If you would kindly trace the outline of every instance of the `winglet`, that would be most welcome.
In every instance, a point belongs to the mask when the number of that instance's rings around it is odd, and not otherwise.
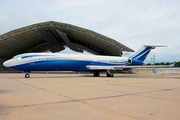
[[[173,67],[175,65],[177,58],[176,60],[169,65],[169,66]]]

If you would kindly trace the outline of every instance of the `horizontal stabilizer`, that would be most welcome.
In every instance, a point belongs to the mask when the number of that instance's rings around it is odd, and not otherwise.
[[[169,47],[167,46],[155,45],[143,45],[146,47]]]
[[[167,46],[153,45],[143,45],[136,51],[135,51],[133,55],[129,57],[129,58],[137,60],[144,61],[151,50],[156,48],[157,47],[167,47]]]

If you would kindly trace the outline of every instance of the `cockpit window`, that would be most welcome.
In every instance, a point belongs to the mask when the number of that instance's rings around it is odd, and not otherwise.
[[[22,57],[18,57],[17,60],[20,60],[21,58]]]
[[[16,56],[11,59],[16,59],[18,57]]]
[[[22,59],[27,58],[31,55],[27,54],[23,54],[15,56],[11,59],[21,60],[19,59]]]
[[[20,59],[22,58],[20,57],[16,56],[11,59],[21,60]]]

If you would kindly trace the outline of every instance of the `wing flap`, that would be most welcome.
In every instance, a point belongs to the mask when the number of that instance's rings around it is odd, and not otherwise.
[[[94,70],[114,70],[114,67],[116,66],[86,66],[87,69]]]

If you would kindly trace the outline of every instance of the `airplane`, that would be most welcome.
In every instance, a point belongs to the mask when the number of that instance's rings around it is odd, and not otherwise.
[[[102,71],[106,71],[107,75],[107,77],[113,77],[113,73],[111,72],[116,71],[129,70],[132,68],[138,68],[163,67],[167,67],[174,66],[175,62],[175,61],[168,66],[146,66],[144,61],[147,56],[152,49],[155,49],[155,47],[168,47],[166,46],[158,46],[144,45],[137,50],[138,51],[132,52],[121,52],[121,57],[119,56],[112,56],[92,55],[67,54],[53,53],[27,53],[14,56],[12,59],[8,60],[3,63],[4,66],[15,70],[24,71],[25,75],[25,78],[29,78],[30,76],[31,71],[63,71],[90,72],[94,73],[94,76],[98,77]]]

